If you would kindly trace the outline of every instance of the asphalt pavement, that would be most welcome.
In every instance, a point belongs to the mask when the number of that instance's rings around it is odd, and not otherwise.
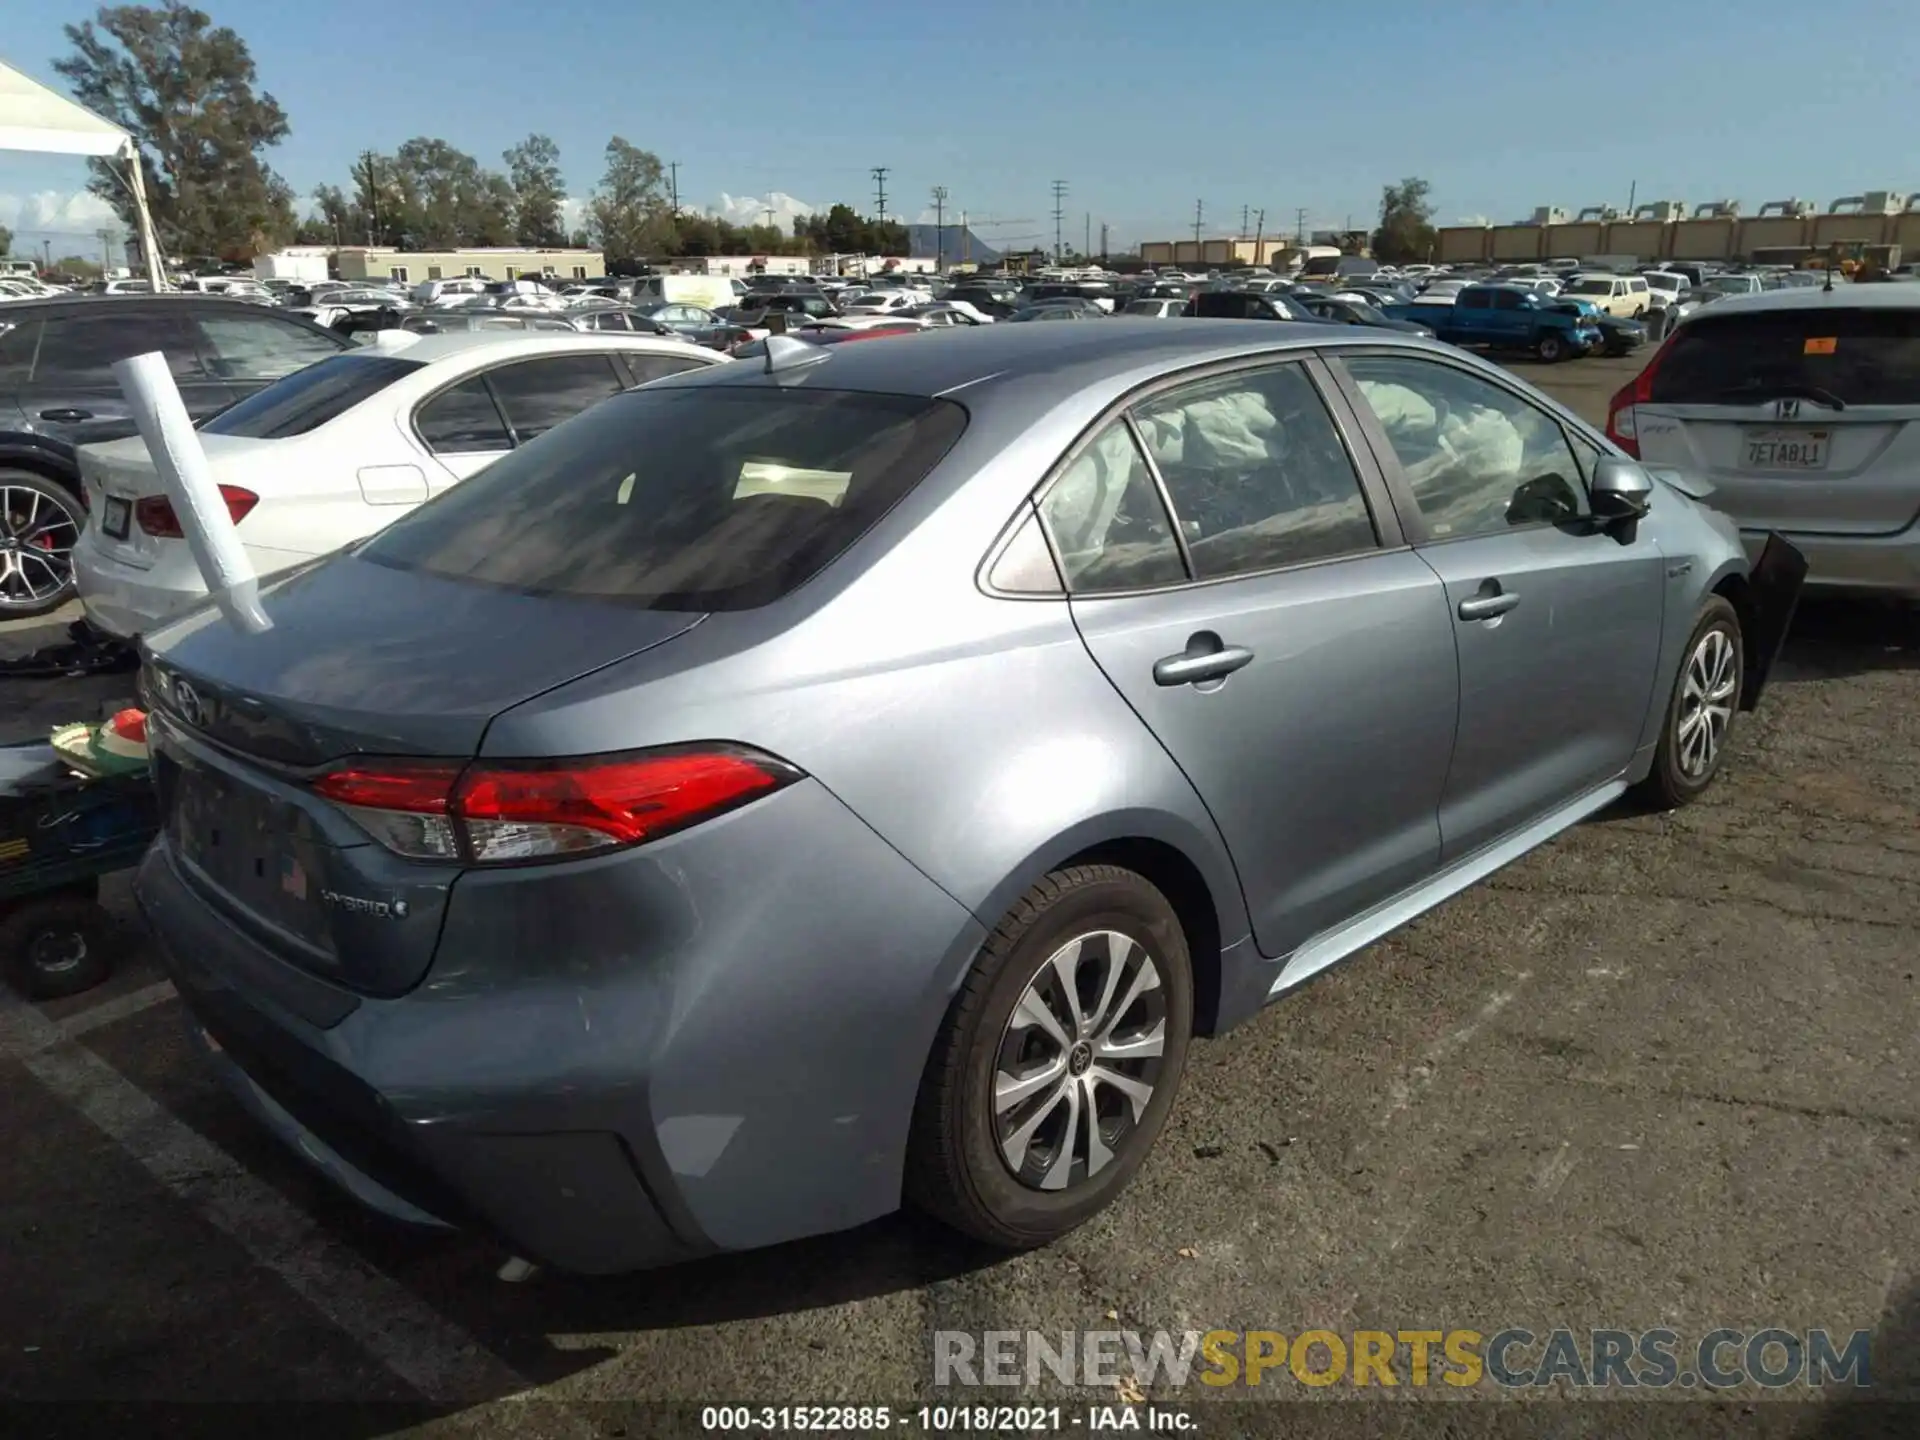
[[[264,1136],[199,1065],[118,881],[106,887],[128,951],[113,982],[75,1000],[36,1008],[0,994],[0,1399],[60,1403],[6,1414],[7,1434],[59,1429],[80,1402],[181,1402],[170,1424],[207,1418],[206,1402],[329,1401],[328,1433],[593,1434],[698,1433],[723,1417],[648,1408],[676,1402],[885,1405],[921,1434],[914,1405],[1036,1399],[1067,1408],[1037,1428],[1090,1429],[1086,1405],[1144,1398],[1212,1433],[1422,1434],[1446,1420],[1457,1432],[1589,1434],[1920,1433],[1850,1390],[1740,1387],[1734,1411],[1709,1406],[1699,1385],[1582,1405],[1556,1384],[1537,1405],[1497,1388],[1308,1386],[1282,1368],[1261,1387],[958,1389],[933,1383],[939,1332],[1184,1331],[1593,1331],[1874,1332],[1871,1399],[1906,1393],[1920,1374],[1920,1082],[1920,625],[1910,609],[1809,604],[1762,710],[1742,719],[1722,780],[1698,805],[1670,815],[1607,812],[1357,957],[1222,1040],[1196,1045],[1170,1128],[1133,1188],[1109,1211],[1052,1249],[1013,1259],[979,1254],[908,1216],[816,1241],[613,1280],[499,1279],[500,1253],[473,1238],[421,1235],[367,1216]],[[131,692],[126,676],[0,685],[0,739],[99,714]],[[1636,360],[1514,367],[1594,419]],[[55,635],[55,623],[0,636],[0,654]]]

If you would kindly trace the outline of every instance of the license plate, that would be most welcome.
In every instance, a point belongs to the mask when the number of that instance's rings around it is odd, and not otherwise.
[[[125,498],[108,497],[103,505],[101,523],[102,532],[109,537],[118,540],[125,540],[129,534],[131,502]]]
[[[1831,432],[1821,430],[1784,431],[1750,431],[1744,439],[1745,459],[1743,468],[1763,470],[1817,470],[1826,468]]]

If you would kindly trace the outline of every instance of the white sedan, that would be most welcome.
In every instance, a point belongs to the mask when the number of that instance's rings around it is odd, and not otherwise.
[[[513,449],[606,398],[667,375],[726,361],[727,357],[673,340],[608,333],[536,334],[481,331],[430,335],[384,333],[371,345],[317,362],[260,390],[202,424],[198,430],[213,474],[256,573],[264,579],[369,535]],[[97,628],[127,639],[141,635],[204,598],[206,587],[143,440],[135,438],[80,448],[77,456],[88,499],[88,519],[74,551],[74,574],[86,616]]]

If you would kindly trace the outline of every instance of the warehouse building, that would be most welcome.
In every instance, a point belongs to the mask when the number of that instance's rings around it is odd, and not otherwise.
[[[1138,248],[1143,264],[1155,267],[1187,265],[1198,266],[1217,266],[1243,264],[1253,266],[1284,265],[1292,242],[1286,237],[1261,238],[1244,237],[1143,243]]]
[[[404,251],[391,247],[341,247],[334,254],[339,280],[392,280],[413,284],[428,280],[468,277],[498,281],[530,276],[568,281],[605,276],[604,254],[596,250],[567,248],[478,247],[444,251]]]

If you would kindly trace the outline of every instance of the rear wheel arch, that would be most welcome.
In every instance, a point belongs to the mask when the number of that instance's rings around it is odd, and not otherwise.
[[[1140,837],[1129,837],[1098,843],[1067,858],[1056,868],[1109,865],[1138,874],[1156,887],[1172,906],[1186,938],[1194,989],[1194,1033],[1205,1035],[1213,1033],[1218,1021],[1222,986],[1220,921],[1212,890],[1201,871],[1185,853],[1164,841]]]
[[[1740,626],[1743,673],[1750,687],[1752,677],[1759,672],[1760,658],[1757,651],[1759,610],[1757,598],[1747,577],[1737,572],[1731,572],[1720,579],[1709,593],[1725,599],[1732,605]]]
[[[62,486],[84,502],[84,488],[76,466],[64,462],[54,453],[36,448],[0,448],[0,471],[23,471]]]

